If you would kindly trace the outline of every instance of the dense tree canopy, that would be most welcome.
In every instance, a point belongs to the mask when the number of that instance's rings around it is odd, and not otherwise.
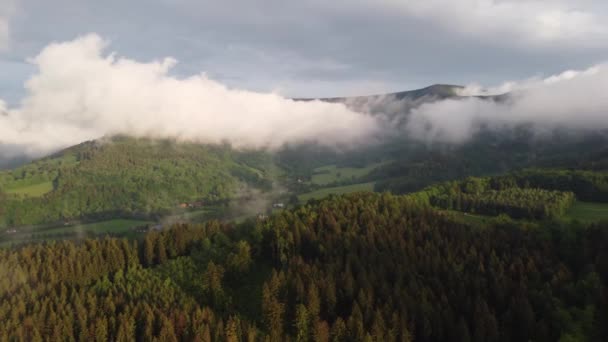
[[[181,202],[200,201],[207,203],[222,202],[234,197],[241,183],[266,190],[271,187],[270,163],[269,158],[264,152],[248,151],[236,151],[227,146],[202,145],[120,137],[115,137],[106,141],[87,142],[56,155],[11,171],[0,172],[0,205],[3,209],[0,213],[0,225],[22,225],[55,222],[68,219],[81,218],[134,217],[168,213]],[[11,189],[38,184],[42,182],[52,182],[51,191],[40,196],[9,194]]]
[[[48,243],[0,251],[0,340],[68,340],[251,341],[346,341],[350,340],[389,341],[506,341],[607,340],[608,300],[608,224],[604,223],[585,226],[545,222],[537,225],[497,220],[482,228],[465,225],[414,197],[364,193],[331,198],[240,225],[211,222],[201,225],[178,225],[163,231],[150,233],[140,242],[111,239]]]

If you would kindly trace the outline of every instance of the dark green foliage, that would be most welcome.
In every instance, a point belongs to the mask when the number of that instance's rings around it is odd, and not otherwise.
[[[394,193],[405,193],[418,191],[437,182],[475,176],[484,176],[500,174],[528,168],[575,168],[587,170],[602,171],[608,170],[608,136],[605,132],[581,134],[577,132],[556,131],[541,138],[525,127],[518,127],[510,131],[483,131],[462,144],[457,145],[436,143],[425,145],[407,139],[387,145],[377,151],[375,156],[388,160],[394,160],[394,163],[383,166],[369,176],[369,180],[378,180],[375,191],[390,191]],[[553,190],[573,191],[574,188]]]
[[[348,196],[334,197],[238,226],[210,222],[203,225],[177,225],[165,231],[149,233],[141,243],[110,239],[32,245],[0,252],[0,340],[45,340],[61,338],[68,340],[101,340],[221,341],[313,341],[507,341],[606,340],[608,265],[608,225],[604,224],[562,226],[547,222],[534,229],[518,227],[516,222],[489,224],[482,229],[457,222],[414,197],[358,193]],[[467,186],[472,192],[479,183],[473,182]]]
[[[574,202],[574,195],[569,192],[549,191],[541,189],[531,188],[524,189],[520,188],[509,188],[499,191],[490,189],[470,192],[455,186],[442,193],[430,195],[430,204],[441,208],[495,216],[502,214],[506,214],[513,218],[519,219],[523,218],[537,220],[549,218],[562,217]]]
[[[427,188],[422,191],[412,195],[420,201],[445,209],[492,215],[506,214],[514,218],[538,219],[555,218],[563,216],[572,205],[575,199],[602,202],[608,199],[608,173],[604,172],[557,170],[544,170],[538,169],[519,172],[506,175],[486,178],[480,178],[470,177],[463,181],[454,181],[441,183]]]
[[[499,189],[515,186],[528,188],[533,187],[553,190],[573,192],[579,200],[595,202],[608,202],[608,172],[599,172],[580,170],[570,170],[534,169],[520,172],[501,177],[497,177],[492,180],[492,188]]]

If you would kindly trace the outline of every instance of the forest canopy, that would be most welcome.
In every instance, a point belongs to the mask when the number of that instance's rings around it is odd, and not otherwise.
[[[68,241],[25,246],[0,252],[0,316],[5,318],[0,329],[0,340],[14,339],[36,341],[65,338],[78,340],[241,341],[346,341],[350,340],[391,341],[507,341],[606,340],[608,265],[608,223],[584,225],[544,221],[533,226],[515,221],[494,221],[481,229],[458,221],[411,196],[361,193],[348,196],[333,197],[238,225],[214,222],[198,225],[181,224],[164,231],[148,233],[141,242],[114,239],[90,240],[79,243]]]

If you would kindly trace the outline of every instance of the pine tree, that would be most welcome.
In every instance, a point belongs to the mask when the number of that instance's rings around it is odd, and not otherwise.
[[[306,308],[303,304],[298,304],[296,308],[296,312],[294,324],[295,329],[296,333],[296,342],[305,342],[309,340],[309,316],[308,312]]]

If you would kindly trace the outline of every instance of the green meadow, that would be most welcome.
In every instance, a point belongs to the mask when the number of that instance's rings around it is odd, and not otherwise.
[[[378,163],[374,163],[361,168],[347,167],[339,167],[334,164],[321,167],[314,169],[311,182],[316,185],[325,185],[341,181],[350,181],[365,176],[375,169],[387,163],[388,162],[380,162]]]
[[[591,221],[608,220],[608,203],[604,203],[588,202],[577,201],[569,210],[567,214],[567,218],[576,219],[582,221]]]
[[[39,183],[30,185],[26,185],[13,188],[9,188],[4,191],[8,194],[12,194],[21,195],[32,197],[40,197],[49,192],[53,190],[53,182],[49,181]]]
[[[375,182],[370,182],[366,183],[362,183],[343,186],[326,188],[302,194],[297,197],[300,202],[305,202],[311,199],[320,199],[328,196],[332,194],[336,194],[336,195],[362,191],[373,191]]]

